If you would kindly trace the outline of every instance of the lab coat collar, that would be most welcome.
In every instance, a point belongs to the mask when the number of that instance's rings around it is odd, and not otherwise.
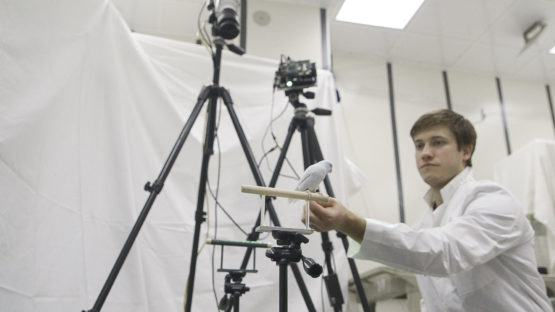
[[[458,174],[445,186],[440,190],[441,195],[444,203],[448,202],[453,196],[459,187],[465,182],[469,180],[473,180],[473,177],[471,167],[467,166]],[[430,208],[433,208],[432,190],[430,188],[424,196],[424,199]]]

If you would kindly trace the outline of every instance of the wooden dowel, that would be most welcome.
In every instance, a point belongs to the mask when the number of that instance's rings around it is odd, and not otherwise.
[[[291,198],[295,199],[308,200],[312,200],[320,202],[328,202],[329,196],[318,193],[298,191],[257,186],[247,185],[241,185],[241,192],[246,193],[256,194],[266,196],[271,196]]]

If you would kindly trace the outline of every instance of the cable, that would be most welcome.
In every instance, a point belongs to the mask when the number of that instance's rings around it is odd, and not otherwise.
[[[277,141],[273,132],[272,126],[274,121],[278,118],[284,113],[288,106],[288,101],[286,104],[279,115],[275,118],[273,118],[273,114],[275,102],[275,88],[274,88],[272,93],[272,97],[270,113],[270,122],[266,128],[263,135],[261,142],[261,148],[263,152],[263,156],[260,161],[258,166],[259,168],[263,158],[264,160],[269,153],[269,152],[266,152],[265,149],[264,142],[269,130],[272,129],[272,131],[271,131],[273,139],[274,139],[275,145],[273,148],[271,148],[270,152],[275,150],[276,146],[278,145]],[[267,159],[267,165],[269,170],[271,171],[271,168],[269,163]]]
[[[257,164],[257,166],[259,169],[261,165],[263,160],[272,152],[279,147],[275,146],[273,147],[269,150],[263,154],[263,155]]]
[[[219,127],[221,116],[221,101],[220,106],[215,136],[216,141],[218,149],[218,163],[217,176],[216,191],[215,195],[212,189],[207,175],[207,183],[209,192],[214,200],[215,200],[216,208],[220,208],[228,218],[244,235],[249,235],[237,222],[220,203],[218,200],[219,185],[221,174],[221,151],[219,137],[217,133],[217,130]],[[217,220],[217,211],[215,216],[216,222]],[[215,223],[217,226],[217,222]]]
[[[203,12],[206,7],[206,3],[205,1],[199,12],[197,19],[197,33],[200,37],[199,40],[201,41],[202,45],[206,47],[210,55],[213,57],[214,53],[213,52],[213,47],[208,33],[206,30],[205,25],[206,27],[206,21],[202,27],[201,24],[201,17]]]
[[[282,116],[285,112],[288,106],[289,102],[286,102],[286,104],[281,111],[275,118],[273,117],[275,93],[275,88],[273,89],[272,98],[271,111],[270,118],[270,122],[266,128],[263,136],[261,142],[261,146],[263,154],[257,165],[259,169],[263,161],[265,158],[269,170],[271,171],[272,169],[269,163],[268,158],[269,154],[277,149],[282,150],[282,148],[278,142],[276,137],[273,131],[273,123]],[[296,171],[287,157],[285,157],[285,161],[286,161],[290,169],[292,170],[296,177],[294,177],[280,173],[280,176],[287,178],[298,180],[300,177]],[[270,150],[266,151],[264,144],[265,139],[269,131],[275,144]]]
[[[247,233],[234,219],[221,204],[217,201],[216,200],[217,207],[219,207],[225,214],[229,219],[243,234],[248,235]],[[211,195],[215,200],[216,198],[216,197],[210,187],[208,188]]]

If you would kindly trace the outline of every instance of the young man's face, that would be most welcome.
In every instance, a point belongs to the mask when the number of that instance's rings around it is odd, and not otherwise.
[[[415,146],[415,153],[416,163],[420,174],[424,181],[434,189],[438,190],[442,188],[455,176],[465,168],[466,162],[471,157],[471,146],[462,147],[459,151],[454,135],[448,127],[443,125],[438,125],[422,131],[416,134],[413,138]]]

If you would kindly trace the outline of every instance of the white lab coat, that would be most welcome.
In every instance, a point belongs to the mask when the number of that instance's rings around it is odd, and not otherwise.
[[[432,211],[427,212],[413,228],[403,224],[390,224],[367,218],[365,234],[361,244],[352,244],[348,254],[357,258],[374,260],[390,266],[417,273],[417,281],[423,298],[422,309],[429,312],[442,311],[552,311],[543,280],[537,271],[533,242],[534,233],[517,202],[504,188],[491,182],[479,182],[474,180],[471,170],[467,167],[447,184],[441,191],[444,203]],[[424,197],[430,205],[430,191]]]

